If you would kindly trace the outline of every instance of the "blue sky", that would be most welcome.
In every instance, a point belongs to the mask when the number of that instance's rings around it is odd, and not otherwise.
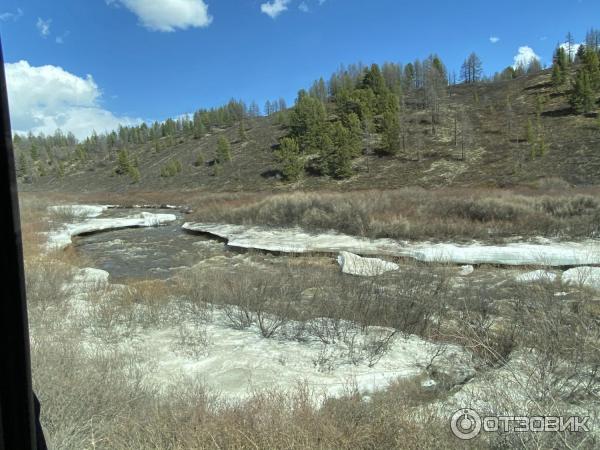
[[[92,128],[101,129],[113,126],[115,122],[133,123],[138,120],[158,120],[226,102],[229,98],[240,98],[248,102],[255,100],[262,106],[267,99],[283,97],[291,103],[298,90],[320,76],[327,76],[342,63],[363,62],[407,62],[437,52],[449,68],[458,70],[463,59],[473,50],[480,55],[488,74],[512,64],[521,47],[528,47],[548,65],[555,44],[563,41],[567,31],[572,31],[577,41],[582,41],[587,29],[600,26],[600,3],[596,0],[506,0],[502,2],[475,0],[454,1],[350,0],[3,0],[0,9],[0,31],[3,42],[14,128],[21,131],[48,131],[57,126],[83,136]]]

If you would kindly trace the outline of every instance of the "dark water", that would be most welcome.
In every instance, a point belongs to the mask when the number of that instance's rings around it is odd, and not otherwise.
[[[223,243],[201,236],[187,234],[181,230],[181,226],[186,220],[183,214],[169,210],[147,210],[153,213],[177,214],[177,221],[167,226],[114,230],[78,237],[73,240],[75,249],[85,262],[94,267],[109,272],[113,280],[132,278],[170,278],[179,268],[191,266],[207,258],[228,253]],[[133,216],[144,210],[118,210],[105,211],[101,218]]]

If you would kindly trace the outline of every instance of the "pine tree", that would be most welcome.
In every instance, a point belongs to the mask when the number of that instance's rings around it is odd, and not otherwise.
[[[134,184],[135,183],[139,183],[141,175],[139,169],[136,167],[132,167],[129,172],[129,174]]]
[[[131,163],[129,157],[129,155],[126,149],[122,149],[118,152],[117,159],[117,167],[114,171],[118,174],[121,175],[129,173],[131,167]]]
[[[353,158],[358,156],[361,152],[362,143],[363,135],[363,128],[360,120],[357,114],[351,113],[345,117],[344,125],[349,132],[348,150],[351,157]]]
[[[296,139],[286,137],[281,140],[279,149],[277,153],[277,157],[282,166],[282,172],[285,179],[289,181],[296,181],[302,176],[304,169],[304,164],[300,152],[300,148]]]
[[[242,119],[239,123],[238,134],[238,138],[241,142],[245,142],[247,139],[247,137],[245,129],[245,124],[243,120]]]
[[[526,127],[526,138],[527,142],[531,145],[533,145],[535,141],[535,137],[533,125],[531,119],[528,119]]]
[[[563,85],[565,80],[565,77],[561,68],[559,64],[555,64],[553,65],[552,76],[552,82],[555,87],[559,87]]]
[[[30,171],[30,167],[28,158],[24,152],[21,152],[19,158],[18,170],[17,171],[18,176],[24,177],[28,175]]]
[[[571,106],[579,113],[589,113],[594,109],[595,98],[589,74],[585,68],[580,68],[577,73],[570,100]]]
[[[226,162],[231,161],[231,147],[228,139],[223,136],[220,136],[217,143],[216,155],[216,159],[218,163],[222,163]]]
[[[198,119],[194,118],[193,131],[193,136],[195,139],[199,139],[203,137],[206,133],[205,127],[200,118],[199,116]]]
[[[592,90],[596,91],[600,90],[600,63],[597,52],[589,48],[585,50],[583,57],[583,64],[586,71],[588,73]]]
[[[31,158],[33,161],[37,161],[39,158],[39,151],[37,146],[34,142],[31,146],[30,151]]]
[[[334,124],[329,126],[326,134],[323,140],[323,145],[321,151],[321,172],[325,175],[337,178],[347,178],[353,174],[351,165],[352,155],[352,138],[351,133],[341,122],[337,121]]]
[[[327,123],[327,115],[324,104],[316,98],[310,96],[302,89],[298,95],[295,107],[289,117],[291,132],[292,137],[296,138],[302,152],[312,154],[319,152],[322,145],[322,141],[326,133]]]
[[[401,144],[400,134],[401,130],[398,114],[393,111],[388,109],[383,115],[382,128],[382,137],[383,149],[387,154],[395,155],[400,150]]]

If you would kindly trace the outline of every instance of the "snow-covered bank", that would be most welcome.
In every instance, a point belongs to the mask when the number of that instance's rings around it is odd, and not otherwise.
[[[174,222],[178,218],[173,214],[156,214],[144,212],[139,214],[124,218],[94,218],[78,223],[66,224],[63,228],[49,233],[47,241],[47,249],[51,250],[64,248],[72,243],[72,237],[74,236],[115,229],[127,228],[150,227],[158,226]]]
[[[189,231],[209,234],[227,240],[229,246],[234,247],[288,253],[305,253],[309,252],[322,253],[329,253],[348,252],[363,255],[398,255],[403,247],[397,242],[390,239],[380,239],[376,240],[340,234],[333,232],[316,234],[307,232],[299,228],[283,229],[276,228],[270,229],[259,227],[250,227],[242,225],[220,224],[184,223],[183,229]]]
[[[370,327],[367,335],[355,328],[356,337],[347,342],[340,340],[326,345],[313,336],[298,340],[283,335],[272,338],[263,338],[257,325],[241,330],[230,326],[225,312],[215,306],[205,320],[199,322],[197,312],[192,308],[185,308],[185,299],[173,297],[160,320],[123,335],[107,348],[99,333],[103,327],[92,319],[85,319],[98,305],[94,303],[94,286],[102,282],[103,308],[111,301],[111,292],[118,293],[124,287],[106,283],[107,274],[94,269],[79,269],[69,290],[72,308],[88,326],[80,341],[81,351],[97,354],[106,351],[144,367],[146,385],[157,389],[166,395],[181,387],[182,380],[197,380],[228,398],[243,398],[257,391],[272,389],[293,389],[300,383],[305,383],[316,393],[337,396],[344,394],[346,388],[354,387],[365,393],[382,389],[398,378],[407,378],[423,374],[434,356],[440,361],[440,344],[429,342],[415,336],[396,335],[390,342],[386,352],[372,361],[358,357],[361,346],[380,336],[386,336],[394,330],[378,327]],[[440,371],[472,373],[473,369],[468,352],[456,346],[445,346],[452,362],[440,363]],[[131,316],[144,317],[145,305],[131,303]],[[107,332],[118,332],[121,325],[116,324]],[[296,324],[290,321],[289,325],[292,329]]]
[[[425,262],[435,262],[461,264],[490,264],[520,266],[527,265],[556,267],[600,264],[600,241],[592,240],[584,242],[570,242],[541,244],[515,243],[498,246],[490,246],[478,244],[465,245],[447,244],[418,244],[409,246],[406,250],[406,255]]]
[[[227,240],[229,246],[249,249],[293,253],[319,252],[323,253],[346,252],[369,256],[391,256],[408,257],[421,261],[460,264],[535,265],[552,267],[590,265],[600,264],[600,240],[590,240],[583,242],[568,242],[540,244],[518,243],[492,246],[478,243],[463,245],[448,243],[437,244],[423,243],[411,243],[386,239],[370,239],[331,232],[318,234],[312,234],[298,228],[284,229],[280,228],[268,229],[262,227],[224,224],[187,223],[183,225],[184,230],[209,234]]]
[[[92,218],[100,216],[103,212],[110,208],[115,207],[112,205],[59,205],[48,207],[48,211],[57,214],[61,214],[70,215],[76,218]]]

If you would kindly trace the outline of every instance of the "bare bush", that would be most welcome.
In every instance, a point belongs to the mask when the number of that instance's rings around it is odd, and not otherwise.
[[[354,235],[403,239],[451,239],[466,240],[475,238],[502,239],[517,235],[528,236],[586,237],[599,232],[600,204],[591,195],[579,195],[577,191],[559,192],[550,190],[552,197],[536,191],[534,195],[526,195],[505,190],[499,191],[472,190],[466,191],[429,191],[413,188],[385,191],[362,191],[347,193],[291,193],[272,195],[253,202],[226,208],[213,206],[201,208],[198,213],[212,221],[288,227],[299,226],[308,230],[323,231],[333,230]]]

